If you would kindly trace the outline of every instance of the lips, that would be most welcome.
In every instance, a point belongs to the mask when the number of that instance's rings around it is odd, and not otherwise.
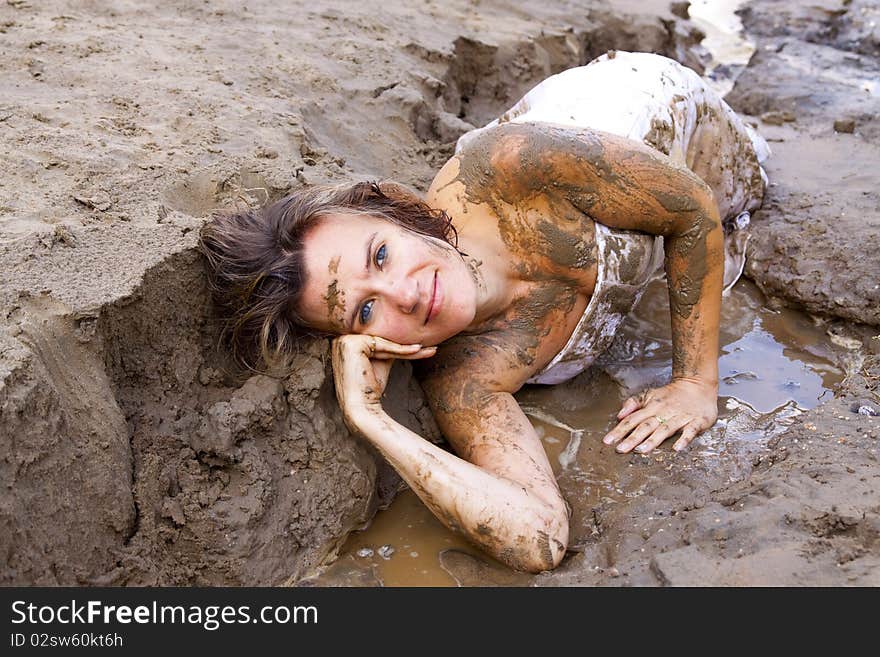
[[[440,291],[437,272],[435,271],[432,288],[431,296],[428,304],[428,308],[424,324],[426,324],[440,311],[440,301],[442,301],[442,296],[438,295]]]

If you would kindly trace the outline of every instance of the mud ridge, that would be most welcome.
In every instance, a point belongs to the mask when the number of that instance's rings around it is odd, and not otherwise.
[[[21,365],[4,379],[4,432],[13,439],[4,455],[5,479],[14,493],[4,515],[8,568],[4,570],[6,582],[155,585],[280,583],[324,559],[347,532],[363,523],[397,484],[386,467],[344,428],[329,377],[326,343],[309,344],[295,359],[292,375],[277,378],[240,372],[216,344],[217,328],[207,300],[203,264],[189,237],[179,250],[146,270],[130,294],[87,314],[46,297],[23,301],[11,317]],[[428,436],[432,427],[423,427],[405,376],[396,376],[410,407],[393,404],[401,420]]]

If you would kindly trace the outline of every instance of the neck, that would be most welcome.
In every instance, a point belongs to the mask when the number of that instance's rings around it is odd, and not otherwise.
[[[489,258],[481,258],[467,249],[463,249],[468,255],[461,257],[476,287],[476,312],[473,320],[464,333],[478,333],[485,324],[506,312],[512,303],[515,295],[515,282],[510,280],[504,271],[492,266]]]

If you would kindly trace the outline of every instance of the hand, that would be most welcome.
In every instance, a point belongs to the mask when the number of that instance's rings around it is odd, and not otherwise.
[[[387,383],[391,367],[395,358],[408,359],[417,359],[433,356],[436,352],[436,347],[428,347],[424,348],[420,345],[402,345],[380,337],[361,334],[349,334],[334,338],[332,346],[332,364],[337,397],[344,416],[350,427],[356,427],[358,414],[363,411],[381,411],[381,397]]]
[[[668,438],[680,430],[681,435],[672,448],[678,451],[684,450],[698,434],[712,426],[717,418],[717,386],[696,380],[678,379],[663,387],[645,390],[639,395],[627,399],[617,416],[620,421],[614,429],[605,436],[603,443],[610,445],[617,445],[616,450],[621,453],[629,453],[634,447],[637,452],[645,454],[650,452]]]

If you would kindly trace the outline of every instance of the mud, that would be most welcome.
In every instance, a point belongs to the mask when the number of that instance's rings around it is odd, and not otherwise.
[[[721,408],[718,425],[682,458],[664,453],[613,463],[590,442],[593,421],[578,412],[588,398],[590,410],[610,416],[617,408],[598,384],[596,371],[536,396],[527,388],[517,396],[522,405],[541,408],[538,417],[563,419],[550,424],[535,419],[552,457],[560,445],[580,443],[578,459],[587,475],[576,478],[557,472],[565,496],[578,501],[573,522],[573,553],[555,572],[534,577],[511,573],[466,546],[437,545],[433,567],[408,571],[405,582],[418,584],[423,576],[447,585],[878,585],[877,455],[880,426],[869,410],[880,404],[876,288],[877,207],[876,113],[870,82],[875,63],[858,56],[872,47],[870,20],[876,20],[877,3],[811,8],[793,24],[772,14],[793,11],[787,4],[755,2],[745,16],[747,26],[762,20],[782,35],[796,56],[780,61],[777,44],[758,51],[729,98],[737,110],[750,111],[775,152],[766,166],[772,182],[763,209],[754,217],[748,273],[771,297],[749,291],[747,304],[740,295],[749,285],[741,282],[722,306]],[[633,322],[600,364],[626,391],[663,382],[669,374],[669,354],[654,362],[663,338],[644,321]],[[840,108],[854,108],[855,137],[831,133]],[[372,563],[373,585],[403,584],[393,566]],[[761,321],[785,347],[750,326],[754,304],[766,305]],[[809,66],[819,50],[803,43],[827,43],[820,68]],[[389,535],[371,530],[355,538],[362,545]],[[810,309],[816,315],[792,316],[784,304]],[[779,122],[759,118],[770,110],[789,118]],[[813,360],[821,359],[807,369],[789,359]],[[853,261],[853,272],[834,263]],[[809,121],[794,108],[809,109]],[[332,570],[318,577],[333,582]],[[779,318],[788,325],[780,335]]]
[[[671,355],[668,302],[662,282],[654,282],[635,313],[620,329],[619,338],[594,369],[565,385],[525,388],[516,397],[541,436],[561,489],[572,506],[570,553],[555,573],[533,576],[510,572],[440,526],[407,492],[379,515],[367,531],[355,533],[343,550],[343,559],[309,582],[334,583],[360,569],[371,572],[371,585],[541,585],[568,584],[611,585],[681,583],[777,583],[769,569],[756,570],[753,579],[725,580],[725,571],[737,565],[735,559],[793,561],[809,537],[779,534],[778,545],[774,528],[787,522],[779,516],[779,505],[807,506],[814,493],[809,475],[790,490],[777,484],[774,504],[761,507],[759,499],[752,502],[749,523],[742,523],[742,537],[728,527],[715,528],[716,508],[694,528],[688,521],[730,490],[738,490],[757,476],[772,478],[771,464],[781,465],[778,450],[809,448],[814,459],[839,458],[838,454],[823,456],[823,441],[814,433],[815,417],[829,400],[840,410],[850,403],[848,391],[834,399],[848,372],[857,373],[867,363],[854,351],[837,345],[828,334],[833,327],[788,309],[770,309],[757,287],[745,281],[732,290],[722,310],[719,423],[688,450],[678,454],[665,447],[649,456],[621,456],[600,443],[624,397],[669,375]],[[720,535],[739,543],[731,552],[718,557],[717,573],[701,567],[699,579],[687,579],[686,562],[676,576],[658,580],[652,562],[665,560],[665,552],[696,543],[713,559]],[[844,421],[839,410],[830,415],[833,424],[860,433],[880,434],[876,419],[849,411]],[[390,559],[357,555],[359,548],[375,549],[384,544],[399,548]],[[858,460],[870,463],[870,453],[855,451],[841,472]],[[859,500],[870,518],[877,500],[869,496]],[[797,432],[789,442],[789,432],[805,427],[808,443]],[[821,494],[832,498],[839,479]],[[860,449],[877,448],[869,435]],[[852,493],[851,481],[841,488],[841,497]]]
[[[754,218],[746,272],[765,292],[814,312],[880,326],[880,281],[876,255],[880,246],[880,194],[876,172],[880,139],[880,47],[878,43],[880,12],[877,2],[839,1],[806,6],[772,2],[750,2],[741,17],[756,44],[756,52],[726,100],[737,110],[752,115],[774,152],[765,166],[771,182],[762,210]],[[834,123],[840,120],[853,120],[854,133],[836,133]],[[791,120],[776,121],[777,116]]]
[[[422,190],[452,151],[453,139],[548,75],[591,59],[609,47],[633,48],[640,44],[699,63],[690,50],[699,35],[660,6],[626,14],[598,1],[574,11],[561,2],[514,12],[505,2],[476,10],[470,2],[424,3],[414,12],[403,3],[325,1],[309,8],[265,2],[178,5],[147,10],[127,1],[103,8],[68,0],[5,4],[1,8],[3,75],[0,125],[4,176],[0,180],[0,291],[3,313],[0,329],[0,470],[5,493],[0,501],[2,582],[57,584],[276,584],[290,581],[330,556],[351,529],[363,525],[400,485],[397,477],[345,429],[333,396],[326,342],[304,344],[289,376],[266,377],[238,370],[216,345],[220,324],[211,312],[194,236],[210,210],[238,203],[262,204],[308,183],[389,177]],[[395,368],[386,397],[393,413],[420,434],[437,439],[437,428],[405,366]]]
[[[308,7],[273,3],[186,3],[156,9],[121,1],[108,8],[66,0],[0,6],[2,62],[0,218],[0,528],[3,584],[279,584],[298,580],[332,558],[342,542],[394,496],[401,481],[373,451],[349,434],[334,400],[327,341],[304,343],[287,376],[240,371],[216,344],[221,326],[211,311],[195,235],[209,211],[237,203],[262,204],[311,183],[390,178],[424,191],[461,133],[496,116],[539,80],[612,49],[658,51],[702,71],[700,33],[661,2],[542,4],[449,2],[397,3],[324,1]],[[772,446],[759,446],[732,486],[708,460],[664,471],[666,484],[615,509],[597,506],[587,538],[557,572],[527,583],[651,583],[716,582],[876,583],[876,419],[849,412],[850,404],[876,399],[877,356],[866,356],[832,404],[800,417]],[[767,172],[776,183],[755,223],[749,274],[769,293],[814,311],[878,325],[876,138],[876,32],[868,26],[877,4],[855,0],[828,14],[810,15],[778,25],[778,3],[754,2],[750,30],[772,9],[769,29],[730,101],[757,118],[772,110],[792,112],[797,120],[760,128],[775,141]],[[432,441],[440,435],[406,364],[395,366],[384,398],[394,417]],[[828,323],[836,341],[880,352],[870,330]],[[478,561],[470,572],[487,583],[514,584],[524,581]],[[449,569],[468,568],[467,554],[454,544],[442,559]],[[678,529],[661,532],[656,509],[675,514]],[[853,120],[852,134],[833,133],[834,120]],[[561,398],[584,390],[560,387]]]
[[[715,248],[709,248],[710,235],[714,232],[720,237],[720,226],[702,213],[698,213],[691,229],[670,241],[671,255],[667,256],[665,263],[667,277],[673,277],[677,271],[676,285],[670,288],[671,309],[675,316],[683,320],[689,319],[695,306],[699,304],[706,292],[705,286],[695,282],[705,280],[710,260],[717,262],[719,267],[723,267],[723,258],[716,240]],[[688,344],[688,339],[681,344]]]
[[[338,280],[334,278],[328,287],[324,297],[327,310],[327,315],[330,319],[331,324],[337,329],[346,326],[346,308],[344,298],[344,293],[338,289]],[[338,262],[338,258],[334,259]]]

